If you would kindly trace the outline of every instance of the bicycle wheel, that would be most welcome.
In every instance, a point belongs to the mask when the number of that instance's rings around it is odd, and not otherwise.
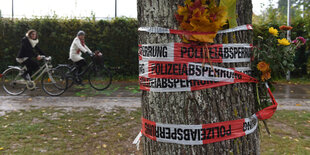
[[[97,90],[101,91],[107,89],[110,85],[112,81],[112,76],[109,70],[103,66],[98,66],[96,65],[90,70],[88,79],[91,86],[92,87]]]
[[[67,85],[67,79],[65,74],[60,70],[54,69],[51,70],[51,71],[44,73],[41,80],[42,88],[48,95],[53,96],[58,96],[62,94],[66,91]]]
[[[11,95],[17,96],[18,95],[22,94],[26,89],[26,81],[19,75],[20,71],[19,69],[15,68],[9,68],[11,69],[7,69],[3,74],[2,81],[4,91]]]
[[[67,86],[66,90],[67,89],[72,87],[74,83],[73,80],[74,82],[73,77],[74,77],[71,72],[71,68],[68,66],[63,65],[59,66],[55,67],[57,68],[54,68],[66,76],[67,80]]]

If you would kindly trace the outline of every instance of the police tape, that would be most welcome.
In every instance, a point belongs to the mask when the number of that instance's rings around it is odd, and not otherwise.
[[[236,80],[249,79],[256,81],[255,78],[253,78],[248,75],[238,71],[236,69],[230,68],[231,69],[216,66],[212,66],[207,64],[198,63],[176,62],[149,61],[139,61],[139,76],[143,77],[158,78],[165,78],[180,79],[199,80],[222,81],[229,81],[231,82]]]
[[[263,120],[271,118],[275,112],[278,104],[274,98],[270,89],[267,83],[265,83],[266,88],[267,87],[269,95],[273,104],[269,107],[265,108],[254,114],[251,117],[242,119],[223,122],[209,124],[195,125],[188,125],[166,124],[158,123],[142,118],[142,129],[138,136],[134,140],[133,144],[137,144],[141,141],[142,134],[152,140],[159,142],[180,144],[187,145],[200,145],[222,141],[236,138],[244,136],[253,133],[257,129],[258,125],[258,119]]]
[[[246,80],[235,82],[215,81],[196,80],[178,79],[157,78],[153,78],[139,77],[140,90],[141,89],[142,90],[154,92],[181,92],[190,91],[201,90],[211,88],[219,87],[232,84],[239,83],[246,83],[251,82],[250,80]]]
[[[189,35],[203,35],[214,34],[217,32],[197,32],[191,31],[179,30],[171,29],[160,27],[141,27],[137,29],[139,30],[138,31],[151,33],[155,33],[172,34]],[[248,25],[237,26],[237,27],[229,29],[218,31],[217,34],[228,33],[239,31],[248,30],[253,30],[253,29],[252,25],[248,24]]]
[[[213,66],[213,70],[210,65],[206,64],[204,65],[200,63],[178,63],[172,62],[150,61],[139,61],[139,77],[140,89],[143,90],[158,92],[186,91],[190,91],[216,87],[237,83],[257,82],[257,80],[250,76],[235,69],[229,69],[221,67]],[[247,73],[249,73],[245,71],[251,71],[249,67],[237,68]]]
[[[210,57],[210,61],[214,63],[228,63],[247,62],[251,61],[252,48],[253,48],[252,44],[247,44],[243,43],[237,44],[216,44],[208,46],[209,54],[205,51],[206,46],[196,44],[174,43],[168,43],[166,44],[145,44],[139,45],[139,60],[166,61],[172,61],[177,62],[181,61],[186,62],[203,62]]]
[[[217,142],[244,136],[253,133],[256,129],[258,125],[258,120],[255,114],[249,118],[242,119],[238,120],[223,122],[210,124],[194,125],[185,125],[165,124],[153,122],[146,119],[142,118],[142,133],[147,137],[155,141],[169,143],[173,143],[187,145],[199,145]]]
[[[257,80],[246,73],[251,73],[251,69],[248,67],[238,67],[234,69],[228,69],[214,66],[214,70],[211,69],[211,66],[206,64],[202,68],[202,64],[196,63],[185,63],[181,64],[170,62],[143,62],[139,61],[139,79],[140,89],[143,90],[155,92],[172,92],[191,91],[217,87],[237,83],[242,83],[257,82]]]
[[[223,86],[231,84],[233,84],[236,82],[215,81],[195,80],[181,79],[177,79],[157,78],[151,78],[140,76],[139,79],[140,89],[143,90],[155,92],[173,92],[190,91],[199,90],[217,87]],[[252,71],[250,67],[236,67],[235,70],[245,74],[250,75],[252,74]],[[249,80],[251,79],[244,79],[243,81],[239,81],[240,83],[255,82],[256,82],[255,79]]]

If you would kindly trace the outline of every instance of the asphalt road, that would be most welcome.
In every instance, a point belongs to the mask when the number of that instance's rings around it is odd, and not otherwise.
[[[109,111],[114,108],[119,107],[123,107],[127,109],[135,109],[141,107],[141,101],[140,94],[135,95],[134,97],[130,97],[123,94],[109,97],[104,96],[104,97],[99,96],[95,97],[81,97],[69,96],[51,97],[44,94],[38,92],[43,90],[38,90],[31,92],[27,92],[20,96],[11,96],[7,95],[0,89],[0,115],[4,115],[6,112],[20,110],[25,110],[33,108],[51,107],[55,108],[71,110],[71,109],[84,108],[94,108],[106,111]],[[274,94],[277,101],[279,103],[278,110],[305,110],[310,111],[310,85],[277,85]]]

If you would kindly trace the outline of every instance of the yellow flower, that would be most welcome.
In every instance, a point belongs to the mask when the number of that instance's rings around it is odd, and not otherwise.
[[[273,28],[274,27],[270,27],[269,29],[269,33],[272,34],[272,35],[277,37],[278,35],[278,30]]]
[[[271,78],[271,71],[270,70],[266,72],[263,72],[262,76],[261,77],[262,82],[263,81],[267,80]]]
[[[265,63],[267,62],[261,61],[263,62],[259,62],[257,65],[258,70],[262,71],[260,72],[265,72],[271,69],[268,67],[270,67],[269,64]]]
[[[279,45],[283,45],[286,46],[290,45],[290,42],[285,38],[281,39],[278,39],[278,41]]]

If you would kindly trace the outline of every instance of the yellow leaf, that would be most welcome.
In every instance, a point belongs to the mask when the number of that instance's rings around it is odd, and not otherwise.
[[[227,8],[228,15],[229,27],[230,28],[232,28],[238,26],[236,18],[236,0],[221,0],[220,2],[220,6],[222,6],[226,8]]]
[[[228,42],[228,35],[225,35],[223,38],[223,43],[227,44]]]
[[[185,0],[184,4],[185,3],[187,5],[191,5],[192,1],[191,3],[191,0]]]
[[[185,22],[182,22],[180,26],[181,26],[182,29],[191,31],[193,28],[194,27],[190,24]]]
[[[303,106],[300,104],[296,104],[296,106]]]
[[[187,43],[191,41],[198,42],[206,42],[213,43],[216,36],[217,31],[220,29],[226,24],[227,16],[226,8],[222,6],[217,6],[214,0],[210,0],[208,4],[206,4],[207,0],[201,0],[201,4],[203,4],[199,7],[197,7],[192,11],[188,8],[194,4],[191,0],[186,0],[185,2],[186,6],[178,6],[178,11],[177,9],[178,17],[181,16],[182,19],[183,17],[183,22],[180,22],[180,28],[184,30],[190,31],[201,32],[212,32],[215,34],[201,35],[183,35],[183,39],[182,41]],[[180,21],[179,17],[178,21]]]
[[[180,16],[183,16],[183,21],[187,21],[190,13],[187,7],[178,6],[178,10],[177,11]]]
[[[1,147],[0,146],[0,150],[3,150],[5,148]]]
[[[107,148],[107,145],[105,144],[102,145],[103,148]]]

